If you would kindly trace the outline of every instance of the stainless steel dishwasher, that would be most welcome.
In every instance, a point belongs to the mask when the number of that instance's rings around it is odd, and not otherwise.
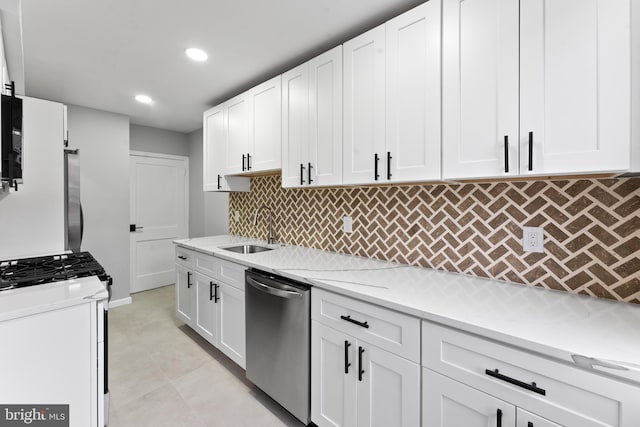
[[[257,270],[250,269],[245,272],[246,286],[246,377],[253,383],[306,425],[310,423],[310,286]]]

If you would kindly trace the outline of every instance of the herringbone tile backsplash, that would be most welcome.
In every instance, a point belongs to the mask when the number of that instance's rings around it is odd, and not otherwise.
[[[447,184],[313,189],[282,189],[280,176],[252,177],[250,193],[231,193],[230,198],[230,233],[266,239],[268,222],[262,218],[254,228],[251,221],[255,209],[262,204],[270,206],[274,213],[274,229],[279,241],[287,244],[305,246],[519,283],[640,304],[640,179],[594,179],[487,183],[452,185]],[[540,226],[544,228],[544,253],[523,253],[521,240],[523,226]],[[353,217],[353,233],[345,234],[342,230],[342,216]],[[240,211],[240,221],[233,222],[234,210]]]

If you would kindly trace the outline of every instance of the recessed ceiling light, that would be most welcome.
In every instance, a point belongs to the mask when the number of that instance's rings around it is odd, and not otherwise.
[[[139,94],[135,96],[136,101],[146,104],[150,104],[153,102],[152,98],[146,95],[140,94]]]
[[[194,48],[189,48],[185,51],[188,57],[195,61],[202,62],[206,61],[208,57],[207,53],[200,49]]]

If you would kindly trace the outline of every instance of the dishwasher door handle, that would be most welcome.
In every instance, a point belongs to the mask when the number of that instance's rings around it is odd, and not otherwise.
[[[302,297],[302,294],[294,291],[290,291],[276,288],[257,281],[251,277],[246,277],[246,282],[253,287],[263,292],[267,293],[283,298],[293,298]]]

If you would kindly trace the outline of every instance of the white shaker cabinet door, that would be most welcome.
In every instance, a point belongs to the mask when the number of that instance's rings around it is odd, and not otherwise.
[[[219,330],[217,348],[244,369],[246,364],[245,357],[245,292],[227,284],[219,282],[217,290],[214,289],[215,300],[217,298],[217,321]]]
[[[520,56],[521,86],[520,174],[535,174],[574,173],[625,170],[630,167],[630,81],[631,77],[630,50],[630,2],[626,0],[522,0],[521,5],[521,52]]]
[[[510,427],[516,424],[516,407],[489,395],[425,368],[423,368],[422,384],[423,388],[423,427],[478,427],[499,426]]]
[[[518,175],[518,86],[519,18],[518,2],[511,0],[443,0],[442,105],[442,121],[443,179],[456,179]]]
[[[379,182],[382,175],[385,145],[385,86],[386,48],[385,25],[383,24],[343,44],[343,92],[344,121],[343,126],[343,184],[358,184]]]
[[[312,399],[311,412],[311,420],[319,427],[352,427],[356,425],[356,371],[357,367],[356,354],[356,339],[346,334],[342,333],[313,320],[312,324],[311,375],[311,393]]]
[[[307,175],[304,169],[307,162],[307,154],[309,142],[309,95],[308,72],[308,62],[288,71],[282,75],[282,186],[286,188],[307,186]]]
[[[555,423],[519,408],[517,408],[517,420],[516,427],[563,427],[559,424]],[[578,425],[583,425],[581,424],[575,424]]]
[[[213,345],[216,345],[217,337],[217,320],[216,307],[214,298],[215,284],[213,279],[199,273],[194,273],[192,280],[194,284],[196,295],[195,328],[197,332]]]
[[[178,318],[188,325],[193,327],[193,314],[196,309],[196,298],[195,293],[192,288],[194,279],[193,274],[181,265],[176,264],[175,268],[176,270],[176,311]]]
[[[277,76],[253,88],[249,92],[250,105],[249,112],[250,121],[249,126],[249,147],[246,167],[248,171],[253,172],[281,169],[281,104],[282,100],[281,85],[281,75]]]
[[[440,76],[441,60],[441,1],[429,1],[385,23],[386,25],[386,151],[382,153],[383,160],[381,164],[384,174],[389,174],[382,180],[399,181],[439,180],[441,176],[441,85]]]
[[[412,362],[374,346],[358,340],[356,351],[355,375],[358,376],[357,389],[357,427],[420,427],[420,366],[416,363]]]
[[[308,62],[309,78],[309,144],[307,164],[306,176],[307,184],[323,186],[342,184],[342,148],[343,144],[342,125],[343,121],[342,108],[342,77],[343,73],[342,58],[342,46],[339,46],[314,58]]]
[[[247,155],[249,151],[249,125],[250,105],[248,93],[243,93],[225,102],[226,120],[227,120],[226,131],[227,133],[225,143],[226,143],[224,169],[225,174],[236,174],[246,172],[247,164]]]
[[[204,113],[203,134],[203,191],[216,191],[223,190],[223,173],[226,145],[226,124],[224,110],[224,103],[209,110]]]

